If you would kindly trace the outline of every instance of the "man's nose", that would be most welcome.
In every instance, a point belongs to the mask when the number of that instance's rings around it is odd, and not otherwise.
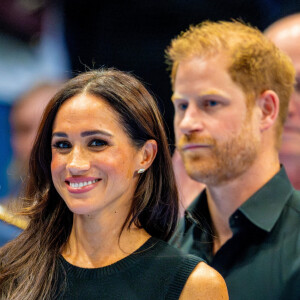
[[[181,121],[180,120],[179,127],[180,131],[184,134],[189,134],[193,132],[200,131],[202,131],[204,127],[203,124],[203,115],[201,111],[197,106],[192,104],[188,106]]]

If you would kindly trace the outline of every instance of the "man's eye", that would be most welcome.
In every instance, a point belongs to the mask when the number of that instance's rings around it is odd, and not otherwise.
[[[217,101],[213,100],[209,100],[205,101],[204,105],[207,107],[213,107],[219,104]]]
[[[65,141],[59,141],[53,144],[54,149],[55,148],[62,149],[66,149],[71,148],[71,144],[69,142]]]
[[[187,109],[188,105],[187,103],[180,103],[177,105],[177,109],[183,111]]]
[[[106,141],[98,139],[94,139],[96,140],[92,140],[89,144],[89,146],[95,147],[99,147],[108,145],[108,143]]]

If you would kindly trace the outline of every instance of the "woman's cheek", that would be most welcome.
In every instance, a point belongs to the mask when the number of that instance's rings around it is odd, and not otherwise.
[[[56,154],[57,153],[52,153],[51,168],[52,179],[54,183],[58,181],[59,179],[59,177],[63,176],[65,173],[65,169],[66,169],[64,160],[61,156]]]

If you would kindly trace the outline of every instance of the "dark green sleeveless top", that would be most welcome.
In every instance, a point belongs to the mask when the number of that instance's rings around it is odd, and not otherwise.
[[[165,242],[152,237],[145,244],[132,254],[113,264],[102,268],[88,269],[77,267],[70,264],[60,256],[59,260],[60,278],[60,283],[65,283],[64,287],[59,299],[68,300],[80,300],[85,299],[92,300],[96,299],[107,300],[157,300],[161,299],[172,300],[178,299],[189,276],[198,263],[203,260],[195,256],[183,254],[181,251],[171,246]]]

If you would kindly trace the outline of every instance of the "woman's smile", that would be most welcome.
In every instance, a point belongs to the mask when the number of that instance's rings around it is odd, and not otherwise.
[[[68,177],[70,178],[66,178],[65,182],[67,186],[68,191],[71,193],[85,193],[93,189],[101,179],[100,178],[88,177]]]

